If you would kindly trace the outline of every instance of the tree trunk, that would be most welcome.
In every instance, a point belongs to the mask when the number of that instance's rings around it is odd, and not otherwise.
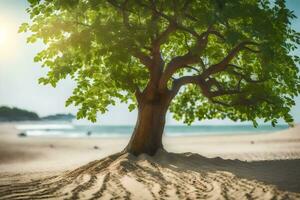
[[[135,155],[138,155],[144,153],[150,155],[154,155],[158,149],[163,148],[162,141],[162,137],[164,129],[165,123],[165,118],[169,103],[162,100],[158,100],[153,102],[144,102],[139,105],[137,121],[131,138],[125,150]]]

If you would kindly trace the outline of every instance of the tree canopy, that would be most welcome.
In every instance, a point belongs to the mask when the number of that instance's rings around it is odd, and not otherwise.
[[[180,119],[189,124],[196,120],[217,118],[221,119],[228,118],[232,120],[251,121],[256,125],[256,119],[263,119],[275,125],[280,117],[290,124],[293,120],[289,110],[295,103],[293,99],[300,91],[300,79],[297,66],[300,61],[299,57],[291,54],[300,43],[300,34],[291,28],[291,20],[297,17],[286,6],[284,0],[245,0],[241,1],[221,0],[113,0],[29,0],[30,6],[27,10],[31,18],[31,22],[22,24],[19,32],[31,32],[28,43],[33,43],[40,39],[46,44],[46,48],[35,56],[34,60],[49,68],[47,76],[40,79],[40,83],[56,86],[57,82],[69,76],[78,83],[72,95],[67,101],[66,105],[74,104],[79,107],[78,118],[86,117],[95,122],[97,112],[105,113],[109,105],[114,105],[117,101],[128,102],[130,110],[134,109],[137,103],[136,97],[150,88],[155,88],[158,93],[170,92],[175,97],[171,104],[170,109],[176,119]]]

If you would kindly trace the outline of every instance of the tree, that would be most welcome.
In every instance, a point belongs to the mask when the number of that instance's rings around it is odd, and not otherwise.
[[[40,120],[40,118],[36,113],[21,109],[13,107],[14,108],[12,108],[5,106],[1,106],[0,109],[0,122],[18,121],[24,121],[28,120],[33,121]]]
[[[69,76],[78,83],[71,97],[67,100],[66,105],[74,104],[79,107],[77,118],[86,118],[94,122],[98,112],[106,113],[108,105],[114,105],[117,101],[129,103],[129,110],[138,109],[138,119],[133,133],[126,150],[136,155],[143,153],[153,155],[162,145],[162,138],[165,122],[165,116],[168,109],[173,112],[176,119],[181,119],[189,125],[196,119],[200,120],[216,118],[221,119],[228,118],[235,121],[251,121],[257,126],[256,119],[263,119],[275,125],[280,118],[291,124],[293,120],[289,113],[291,107],[296,104],[293,99],[300,91],[300,80],[297,65],[300,61],[299,57],[291,55],[300,43],[300,34],[291,28],[291,20],[296,17],[292,12],[286,8],[284,0],[269,1],[265,0],[245,0],[241,1],[213,0],[194,1],[190,0],[82,0],[29,0],[30,6],[27,10],[32,20],[30,25],[26,23],[21,25],[20,32],[31,32],[27,42],[32,43],[40,38],[46,45],[46,49],[37,54],[34,60],[49,68],[47,76],[38,80],[43,84],[50,84],[55,87],[58,81]]]

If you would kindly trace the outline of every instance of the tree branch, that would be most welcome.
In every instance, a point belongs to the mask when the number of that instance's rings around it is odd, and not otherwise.
[[[169,23],[168,27],[153,41],[153,45],[154,49],[155,49],[159,50],[160,46],[164,43],[165,43],[168,38],[170,34],[176,30],[176,26],[174,24],[170,23]]]
[[[194,67],[186,65],[187,66],[183,66],[184,68],[188,68],[193,70],[199,73],[200,75],[201,71]]]
[[[206,31],[200,34],[196,34],[197,41],[194,47],[190,48],[186,54],[182,56],[178,56],[174,58],[167,64],[166,69],[161,78],[159,86],[159,89],[162,90],[166,89],[168,80],[178,69],[183,68],[189,65],[198,63],[199,61],[202,66],[203,70],[205,69],[205,66],[202,59],[200,57],[201,51],[206,47],[208,40],[208,38],[210,34],[214,34],[223,39],[225,38],[217,31],[213,30],[211,25]]]
[[[226,70],[230,61],[242,50],[248,50],[250,49],[246,46],[249,45],[258,45],[258,43],[246,41],[247,42],[242,42],[232,49],[224,59],[220,62],[216,64],[212,65],[206,70],[203,72],[202,76],[205,78],[213,74]]]
[[[186,76],[173,80],[173,83],[171,91],[175,97],[176,93],[177,94],[181,87],[187,84],[194,84],[198,85],[201,84],[202,81],[200,76],[199,75],[197,76]]]
[[[228,95],[241,94],[246,92],[239,89],[241,88],[237,86],[237,88],[236,89],[228,90],[224,90],[219,82],[218,83],[215,79],[211,78],[207,81],[204,80],[201,75],[197,75],[195,76],[185,76],[174,80],[173,83],[171,91],[175,96],[177,94],[181,87],[187,84],[195,84],[201,88],[202,92],[202,94],[208,98],[209,99],[213,100],[214,97],[217,97],[225,95]],[[217,85],[215,86],[219,89],[216,91],[211,91],[211,89],[212,85]],[[240,83],[237,84],[239,85]]]
[[[190,52],[188,52],[188,53],[182,56],[178,56],[174,58],[167,64],[166,69],[163,74],[160,80],[159,87],[160,90],[162,90],[166,89],[168,80],[175,72],[178,69],[188,65],[197,63],[199,59],[199,57],[195,55]]]
[[[209,34],[212,34],[217,36],[218,37],[223,40],[225,40],[225,37],[219,32],[215,30],[211,30],[206,32]]]
[[[142,6],[147,8],[151,10],[156,14],[165,19],[171,24],[177,25],[176,26],[176,28],[180,30],[182,30],[189,33],[194,36],[198,38],[199,36],[199,34],[194,30],[189,29],[186,27],[185,27],[177,22],[176,21],[176,20],[162,12],[161,12],[154,6],[153,5],[153,1],[151,6],[150,6],[144,3],[142,2],[144,1],[138,1],[138,3]]]
[[[208,40],[208,34],[204,34],[202,38],[199,36],[195,45],[190,49],[188,51],[185,55],[181,56],[177,56],[175,57],[167,64],[166,69],[163,74],[160,80],[159,87],[160,90],[165,90],[167,87],[167,83],[170,77],[179,69],[189,65],[198,63],[199,62],[203,63],[203,62],[199,55],[204,48],[206,47]]]
[[[242,78],[240,79],[244,79],[246,82],[253,83],[261,83],[267,81],[267,80],[266,78],[259,80],[254,80],[241,73],[237,72],[234,70],[230,70],[229,72],[238,76]]]
[[[150,70],[148,71],[151,71],[152,65],[152,59],[146,54],[140,51],[134,51],[133,54],[134,58],[135,57],[143,64]]]
[[[129,29],[131,28],[129,21],[129,17],[127,12],[126,11],[126,7],[128,3],[128,0],[125,0],[123,4],[122,3],[120,10],[121,8],[123,20],[124,25]]]
[[[214,85],[218,88],[218,90],[222,90],[223,88],[221,84],[214,78],[209,78],[206,82],[208,84],[209,88],[210,88]]]
[[[107,0],[108,3],[114,7],[118,9],[122,12],[123,22],[125,27],[130,28],[131,28],[130,23],[129,25],[128,13],[125,12],[132,12],[127,8],[128,0],[126,0],[120,5],[114,0]],[[153,62],[151,58],[146,54],[137,49],[136,48],[133,52],[133,56],[138,59],[141,63],[147,67],[150,72],[152,71],[152,64]]]
[[[225,102],[213,99],[208,99],[213,103],[218,104],[226,107],[241,106],[252,106],[258,104],[260,102],[264,102],[264,101],[270,104],[276,105],[273,102],[265,98],[251,99],[241,99],[241,97],[238,101],[227,103],[229,102]]]
[[[232,90],[218,90],[220,91],[209,92],[209,98],[212,98],[226,95],[241,94],[245,92],[238,90],[240,89],[234,89]]]

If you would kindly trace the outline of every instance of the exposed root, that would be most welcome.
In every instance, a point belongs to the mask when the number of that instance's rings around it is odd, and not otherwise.
[[[66,172],[60,175],[32,181],[28,182],[4,182],[0,180],[0,199],[173,199],[279,199],[300,199],[300,194],[280,191],[274,186],[265,184],[259,181],[240,178],[224,169],[224,160],[216,159],[208,159],[198,155],[188,154],[172,154],[165,152],[160,152],[154,157],[150,157],[143,155],[136,157],[126,153],[121,153],[112,155],[101,160],[94,161],[77,169],[70,172]],[[236,161],[228,161],[226,165],[234,165]]]

